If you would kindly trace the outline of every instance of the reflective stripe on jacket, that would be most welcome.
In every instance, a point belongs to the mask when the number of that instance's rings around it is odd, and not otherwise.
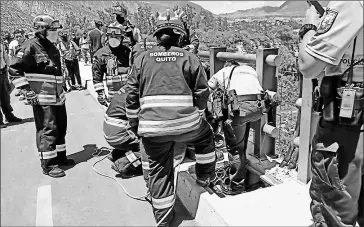
[[[60,105],[64,104],[66,97],[63,89],[64,79],[61,70],[61,61],[59,52],[54,44],[45,39],[41,39],[39,36],[26,41],[18,48],[12,61],[9,67],[10,79],[16,88],[21,88],[25,86],[30,86],[30,89],[34,91],[38,96],[40,105]]]
[[[135,61],[128,78],[126,106],[126,112],[130,122],[137,118],[139,119],[138,134],[145,137],[176,135],[187,133],[200,127],[201,119],[200,111],[203,112],[206,107],[209,94],[206,75],[204,70],[198,58],[194,55],[180,48],[172,47],[166,50],[164,47],[156,47],[151,50],[142,53]]]
[[[97,51],[94,56],[94,62],[92,67],[94,88],[96,92],[104,90],[103,82],[105,77],[106,85],[108,89],[108,95],[111,99],[115,94],[126,82],[128,74],[129,66],[129,57],[130,49],[122,45],[112,50],[109,46],[106,46]]]

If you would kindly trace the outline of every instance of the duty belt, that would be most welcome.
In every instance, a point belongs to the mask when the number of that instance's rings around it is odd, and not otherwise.
[[[240,101],[254,101],[263,100],[264,98],[265,97],[261,94],[251,94],[247,95],[238,95],[237,97],[239,102]]]

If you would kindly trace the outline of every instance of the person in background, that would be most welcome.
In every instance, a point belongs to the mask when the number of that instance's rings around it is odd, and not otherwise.
[[[364,227],[364,154],[363,150],[364,134],[364,74],[363,57],[364,53],[363,42],[363,1],[330,1],[321,19],[313,5],[307,10],[304,24],[301,28],[299,34],[301,40],[298,59],[299,70],[305,78],[320,80],[320,94],[323,104],[318,125],[312,143],[311,163],[312,177],[309,193],[312,200],[310,206],[311,211],[316,227],[340,227],[347,226],[353,227],[358,223],[360,227]]]
[[[102,48],[102,37],[104,33],[101,30],[103,26],[103,25],[102,21],[98,20],[95,20],[95,28],[88,33],[88,37],[90,42],[90,49],[91,63],[93,63],[93,57],[94,55],[98,50]]]
[[[1,40],[0,43],[0,107],[1,105],[0,112],[0,126],[1,128],[5,128],[7,126],[3,120],[3,113],[5,116],[6,120],[10,123],[22,122],[22,119],[18,118],[12,113],[13,111],[10,101],[11,85],[9,81],[8,75],[8,71],[9,59],[4,45]]]
[[[84,61],[84,65],[87,66],[88,64],[89,57],[90,53],[89,54],[90,46],[90,42],[88,38],[87,39],[87,34],[85,33],[83,33],[82,37],[80,39],[80,45],[82,56]]]
[[[82,84],[80,74],[78,56],[79,55],[81,50],[74,41],[68,39],[67,33],[62,33],[61,40],[58,45],[58,49],[60,50],[61,56],[64,61],[69,75],[71,79],[71,89],[75,89],[80,90],[82,89]],[[77,83],[76,85],[76,81],[77,79]]]

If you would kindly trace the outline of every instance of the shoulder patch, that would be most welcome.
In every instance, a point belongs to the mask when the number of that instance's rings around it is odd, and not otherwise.
[[[323,19],[322,20],[318,28],[317,29],[317,33],[315,34],[323,34],[330,30],[338,14],[337,12],[330,9],[327,9]]]
[[[21,58],[23,57],[24,53],[20,51],[19,51],[16,56],[16,57]]]

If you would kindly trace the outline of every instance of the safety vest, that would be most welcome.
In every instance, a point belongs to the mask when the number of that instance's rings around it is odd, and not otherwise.
[[[64,105],[66,98],[65,93],[63,89],[64,78],[62,75],[58,76],[43,74],[29,73],[25,73],[25,77],[22,77],[17,80],[16,83],[28,82],[31,88],[38,96],[39,101],[40,105]],[[15,87],[20,86],[14,83]]]

